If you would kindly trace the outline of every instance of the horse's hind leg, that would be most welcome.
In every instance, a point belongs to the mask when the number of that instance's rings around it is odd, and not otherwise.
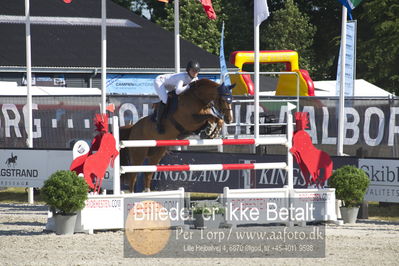
[[[147,157],[149,158],[148,163],[150,165],[157,165],[163,157],[164,156],[167,149],[166,147],[159,147],[155,148],[151,148],[150,155]],[[145,192],[149,192],[150,191],[151,183],[154,173],[152,172],[147,172],[146,174],[145,172],[144,186],[144,190]]]

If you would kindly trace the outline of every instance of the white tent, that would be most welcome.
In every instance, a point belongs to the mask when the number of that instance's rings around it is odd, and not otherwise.
[[[386,97],[395,96],[389,92],[382,89],[362,79],[355,80],[354,96],[371,96]],[[314,81],[315,92],[315,96],[340,96],[336,94],[336,80],[329,80],[327,81]]]

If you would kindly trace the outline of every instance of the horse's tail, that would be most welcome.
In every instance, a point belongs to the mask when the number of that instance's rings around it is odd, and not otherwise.
[[[128,124],[130,125],[124,126],[119,128],[119,136],[121,140],[125,140],[129,139],[129,136],[133,126],[133,124]]]

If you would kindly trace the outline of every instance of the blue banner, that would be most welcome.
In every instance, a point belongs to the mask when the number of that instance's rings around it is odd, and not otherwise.
[[[118,95],[156,95],[154,87],[154,81],[157,76],[164,73],[157,74],[107,74],[107,81],[106,85],[107,89],[107,94]],[[206,78],[214,81],[220,83],[219,75],[213,74],[200,74],[198,78]]]
[[[221,76],[221,80],[224,80],[225,85],[231,85],[231,83],[227,68],[225,60],[224,51],[224,23],[223,21],[221,34],[220,53],[219,57],[220,59]]]
[[[107,89],[107,94],[130,95],[156,95],[153,84],[155,77],[159,74],[107,74],[107,84],[106,82]]]

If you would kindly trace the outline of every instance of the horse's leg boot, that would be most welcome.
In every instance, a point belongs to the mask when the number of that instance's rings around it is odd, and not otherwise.
[[[162,124],[162,118],[163,118],[166,107],[166,104],[160,102],[157,109],[156,124],[158,133],[160,134],[164,134],[165,132],[164,126]]]

